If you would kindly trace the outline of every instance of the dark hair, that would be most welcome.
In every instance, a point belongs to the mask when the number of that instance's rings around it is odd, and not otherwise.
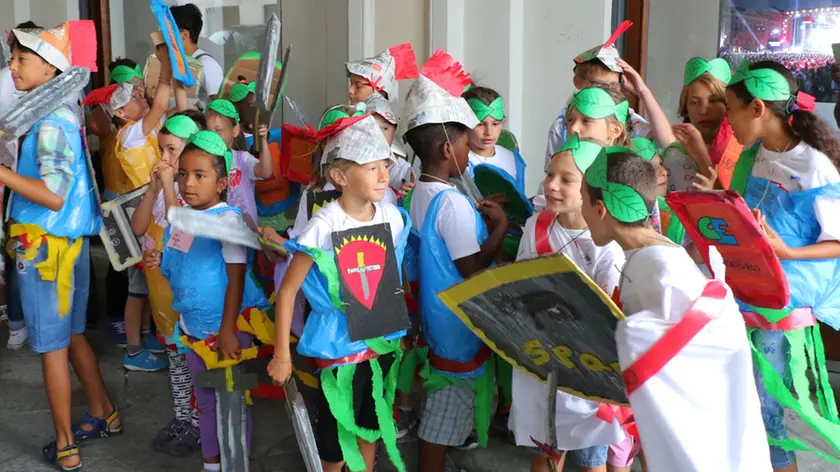
[[[199,130],[206,130],[206,121],[203,114],[199,111],[194,109],[189,109],[174,114],[171,116],[185,116],[189,118],[194,121],[197,126]],[[158,134],[161,135],[169,135],[173,134],[165,127],[162,127]]]
[[[109,72],[109,77],[111,73],[113,73],[114,69],[120,66],[126,66],[132,69],[137,68],[138,63],[131,59],[127,58],[121,58],[111,62],[108,66]],[[115,83],[111,77],[109,85],[113,85]]]
[[[614,73],[619,75],[622,75],[612,70],[608,67],[598,58],[595,58],[576,64],[573,68],[574,75],[588,80],[587,77],[593,70],[599,70],[605,73]]]
[[[490,105],[495,100],[500,97],[500,94],[494,90],[488,87],[474,85],[461,95],[466,100],[473,98],[479,100],[486,105]]]
[[[21,52],[34,53],[32,50],[21,45],[17,39],[16,35],[12,32],[10,32],[7,38],[7,43],[11,49],[14,47],[21,51]],[[40,27],[30,20],[29,21],[23,22],[17,25],[14,29],[37,29]]]
[[[405,133],[405,139],[424,165],[436,163],[443,159],[443,147],[447,140],[453,142],[469,131],[468,127],[460,123],[452,122],[448,122],[444,124],[434,123],[422,125],[410,130]]]
[[[188,31],[190,38],[193,43],[198,43],[201,31],[203,27],[203,19],[201,11],[195,4],[191,3],[179,6],[175,6],[170,9],[173,18],[179,29]]]
[[[196,151],[213,158],[213,167],[219,177],[220,178],[227,177],[228,175],[224,157],[211,154],[193,143],[188,143],[183,150],[181,155],[184,156],[189,152]],[[221,192],[220,196],[223,201],[227,201],[227,188]]]
[[[653,210],[653,206],[657,198],[656,190],[657,186],[657,174],[653,165],[648,161],[631,152],[616,152],[608,155],[607,176],[608,181],[622,184],[632,188],[641,195],[650,214]],[[589,196],[590,204],[603,200],[603,190],[592,186],[586,183]],[[633,223],[619,223],[631,227],[644,227],[648,225],[648,217]]]
[[[812,112],[792,107],[796,102],[795,98],[799,90],[798,84],[788,69],[775,61],[762,61],[751,65],[749,70],[770,69],[783,75],[789,84],[792,98],[787,100],[771,101],[763,100],[768,110],[781,120],[784,126],[808,145],[827,156],[836,167],[840,170],[840,142],[833,135],[827,123]],[[733,92],[740,102],[745,105],[751,103],[755,98],[748,90],[744,81],[728,86],[727,89]]]

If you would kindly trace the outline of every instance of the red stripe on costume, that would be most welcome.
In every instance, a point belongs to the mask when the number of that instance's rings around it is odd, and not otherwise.
[[[764,316],[754,312],[742,312],[747,328],[756,328],[766,330],[772,330],[791,331],[812,326],[817,322],[814,316],[811,308],[799,308],[793,310],[789,315],[777,322],[773,323],[769,322]]]
[[[483,345],[472,361],[463,362],[459,362],[447,359],[439,356],[430,348],[428,352],[428,356],[430,364],[434,369],[446,372],[458,374],[465,374],[474,371],[482,366],[489,358],[493,352],[487,345]]]
[[[535,227],[535,244],[537,253],[540,257],[547,254],[551,254],[554,252],[550,244],[549,237],[549,231],[552,223],[556,217],[554,213],[546,210],[541,212],[538,216]]]

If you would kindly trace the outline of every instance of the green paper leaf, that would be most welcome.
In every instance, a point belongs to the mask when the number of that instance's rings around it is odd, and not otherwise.
[[[698,78],[704,73],[710,71],[711,67],[710,63],[701,57],[695,57],[688,61],[685,68],[684,79],[684,85],[686,86]]]
[[[641,195],[634,189],[628,186],[614,182],[609,182],[604,190],[604,201],[607,209],[613,217],[622,222],[627,223],[633,223],[644,219],[650,216],[649,211]]]
[[[710,69],[708,72],[714,77],[723,83],[728,85],[732,78],[732,69],[728,62],[722,58],[717,58],[708,62]]]
[[[594,187],[604,189],[607,185],[607,164],[608,164],[606,151],[602,149],[600,153],[593,163],[590,165],[585,174],[586,183]]]
[[[789,99],[791,95],[789,83],[783,75],[771,69],[758,69],[750,71],[750,77],[744,81],[747,88],[754,97],[767,101],[779,101]]]
[[[576,109],[582,114],[593,119],[601,119],[616,114],[617,110],[617,106],[614,100],[607,92],[600,88],[592,87],[583,90],[577,93],[571,102],[570,109]]]

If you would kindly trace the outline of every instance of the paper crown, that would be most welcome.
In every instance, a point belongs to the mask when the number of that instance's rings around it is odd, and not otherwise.
[[[340,119],[333,126],[338,125],[335,133],[326,138],[323,154],[322,163],[330,163],[337,159],[345,159],[361,165],[385,159],[393,159],[391,148],[374,118],[370,114],[363,117],[343,119],[344,120],[355,120],[349,126],[343,127]]]
[[[130,81],[124,83],[114,84],[94,90],[87,95],[83,102],[83,106],[89,106],[100,105],[110,116],[114,115],[115,111],[129,103],[132,97],[134,86]]]
[[[377,114],[393,125],[398,125],[399,121],[390,102],[377,93],[373,93],[365,103],[367,112],[371,114]]]
[[[424,65],[420,72],[418,79],[408,95],[403,115],[398,132],[402,134],[407,131],[426,124],[455,122],[460,123],[471,129],[480,123],[467,102],[461,96],[472,82],[468,73],[463,70],[463,66],[442,50],[438,49]]]
[[[249,93],[255,93],[256,87],[256,82],[253,81],[249,83],[244,83],[240,82],[233,85],[230,89],[228,98],[232,103],[236,103],[240,102],[246,98]]]
[[[90,20],[80,20],[78,21],[69,21],[49,29],[40,28],[32,29],[14,29],[13,33],[21,45],[30,49],[59,70],[64,71],[73,66],[86,68],[94,72],[99,70],[96,63],[97,42],[95,24]]]
[[[629,29],[634,24],[628,20],[620,24],[605,43],[588,50],[582,53],[573,60],[577,65],[594,59],[598,59],[608,68],[613,72],[622,73],[622,69],[618,65],[616,60],[620,57],[618,51],[615,47],[615,43],[621,35]]]
[[[712,76],[727,86],[732,78],[732,71],[728,62],[722,58],[716,58],[708,61],[701,57],[694,57],[686,63],[684,75],[684,86],[688,86],[694,81],[707,72]]]
[[[346,62],[346,68],[350,74],[361,76],[368,81],[375,91],[387,94],[388,100],[395,102],[399,100],[398,80],[417,78],[418,72],[415,53],[409,43],[404,43],[393,47],[371,58],[366,58],[360,61]]]

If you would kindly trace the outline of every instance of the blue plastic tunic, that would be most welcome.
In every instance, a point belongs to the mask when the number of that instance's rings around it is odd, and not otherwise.
[[[173,293],[173,310],[181,314],[181,318],[191,336],[201,340],[216,334],[219,330],[224,310],[224,301],[228,283],[225,260],[222,251],[222,243],[214,239],[195,237],[186,253],[168,246],[171,230],[171,226],[166,229],[164,236],[164,250],[161,265],[162,274],[167,278]],[[240,311],[250,307],[262,309],[268,308],[269,304],[263,292],[256,286],[247,269]],[[211,215],[219,215],[226,212],[234,212],[241,217],[241,211],[231,206],[204,210]]]
[[[81,132],[78,126],[52,113],[39,121],[24,139],[19,155],[17,173],[28,178],[40,179],[37,144],[37,134],[43,122],[49,122],[59,127],[74,154],[73,167],[73,180],[69,191],[60,210],[56,212],[29,200],[17,193],[12,198],[10,216],[15,222],[33,224],[37,225],[51,235],[73,239],[85,236],[91,236],[99,233],[102,221],[93,183],[82,142]]]
[[[444,192],[458,192],[454,190],[444,190],[434,197],[427,210],[420,234],[420,250],[419,257],[420,275],[419,298],[422,331],[428,345],[437,356],[456,362],[469,362],[474,360],[484,343],[466,327],[463,322],[440,301],[437,294],[464,280],[455,265],[443,240],[437,231],[435,223]],[[478,211],[474,209],[474,215],[476,223],[476,238],[481,245],[488,238],[488,231]],[[479,376],[484,373],[484,365],[473,371],[465,374],[455,374],[441,371],[441,373],[467,379]]]
[[[814,204],[817,197],[840,198],[840,183],[798,192],[788,192],[766,179],[753,176],[750,171],[743,197],[750,208],[758,208],[765,216],[768,223],[790,248],[802,247],[816,244],[821,231],[814,209]],[[823,259],[819,260],[782,260],[781,264],[787,276],[790,288],[791,299],[787,309],[811,307],[816,318],[836,329],[840,329],[840,259]]]
[[[315,262],[303,282],[302,289],[311,306],[312,310],[308,317],[297,348],[298,352],[304,356],[322,359],[339,359],[365,351],[369,348],[365,341],[350,341],[346,317],[341,309],[337,308],[333,301],[342,302],[338,282],[338,270],[336,265],[334,252],[300,245],[296,238],[284,244],[290,253],[302,252],[312,256]],[[398,269],[402,267],[406,243],[411,230],[411,221],[404,209],[399,208],[405,222],[404,230],[399,236],[394,246]],[[405,336],[406,329],[384,336],[389,341]],[[331,287],[324,272],[330,272],[336,283]],[[403,271],[399,270],[401,280]]]

